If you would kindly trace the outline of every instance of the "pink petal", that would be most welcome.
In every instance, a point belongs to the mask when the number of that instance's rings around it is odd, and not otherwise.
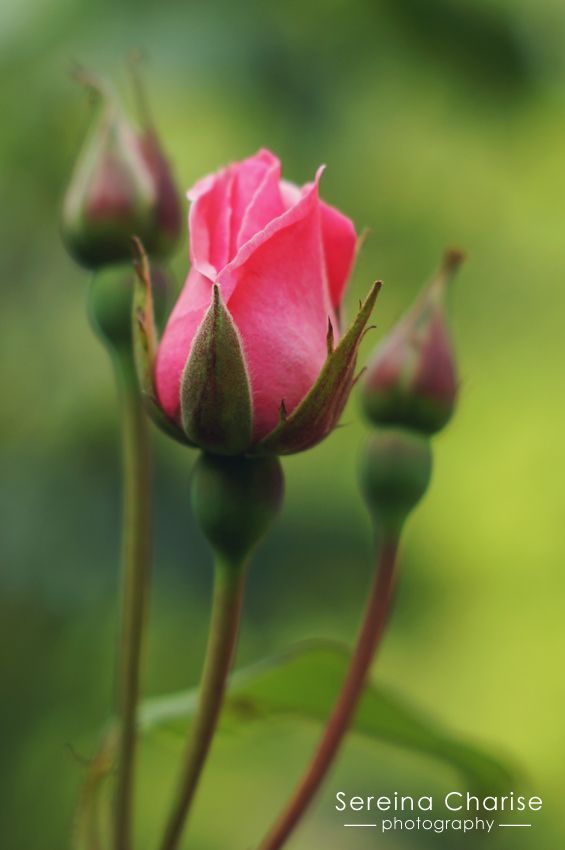
[[[341,303],[346,285],[352,270],[354,262],[357,242],[357,235],[352,221],[336,209],[322,201],[320,205],[321,211],[322,234],[329,286],[333,306],[337,309]]]
[[[298,203],[303,195],[303,190],[295,184],[284,179],[280,181],[280,189],[285,209],[289,209],[297,203]]]
[[[352,221],[336,209],[320,200],[322,235],[325,255],[329,288],[333,306],[337,309],[341,303],[346,285],[351,273],[354,263],[357,244],[357,235]],[[290,182],[282,180],[280,186],[284,204],[286,209],[291,208],[301,197],[306,187],[302,189]]]
[[[161,407],[172,420],[180,423],[180,384],[185,365],[195,336],[199,326],[210,303],[212,285],[209,279],[192,269],[177,302],[170,316],[157,352],[155,368],[155,379],[157,398]]]
[[[260,231],[271,221],[282,214],[285,208],[282,201],[280,189],[280,180],[281,168],[279,160],[269,154],[270,161],[264,169],[260,182],[256,186],[252,194],[247,196],[247,205],[240,220],[236,238],[233,244],[234,249],[230,259],[233,259],[240,248]],[[238,169],[236,177],[236,186],[242,179],[242,171]],[[234,215],[233,224],[238,220]]]
[[[224,299],[229,297],[228,307],[240,331],[251,383],[254,411],[254,440],[258,440],[272,430],[278,422],[280,405],[283,400],[289,414],[307,393],[317,378],[326,357],[326,338],[328,318],[333,312],[329,298],[322,245],[318,191],[319,171],[315,184],[309,187],[295,205],[268,225],[242,248],[235,259],[219,276]]]
[[[189,215],[190,257],[193,267],[212,281],[216,278],[218,272],[229,260],[231,225],[231,197],[233,182],[233,176],[229,169],[225,169],[215,174],[202,179],[187,193],[191,203]]]
[[[192,203],[189,216],[190,255],[193,266],[212,280],[216,279],[218,273],[235,255],[242,244],[264,227],[269,221],[282,213],[283,209],[279,188],[280,172],[280,161],[268,150],[262,150],[253,156],[202,179],[189,191],[188,198]]]

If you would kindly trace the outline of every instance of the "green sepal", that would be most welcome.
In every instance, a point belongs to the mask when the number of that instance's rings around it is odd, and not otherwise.
[[[256,447],[253,453],[293,454],[307,449],[322,441],[336,426],[346,404],[355,380],[355,367],[359,345],[381,287],[381,282],[377,281],[373,285],[366,299],[361,305],[354,321],[334,349],[328,332],[328,355],[317,381],[302,401],[289,416],[282,415],[279,424]]]
[[[132,330],[133,354],[141,397],[148,415],[157,426],[169,436],[186,445],[193,445],[181,429],[163,412],[157,400],[154,381],[154,373],[157,348],[157,333],[155,323],[151,277],[148,259],[140,239],[133,237],[134,265],[136,276],[132,305]]]
[[[186,434],[191,441],[210,452],[218,454],[235,455],[245,452],[250,446],[252,439],[252,403],[250,385],[242,347],[237,329],[222,300],[219,287],[216,283],[213,287],[212,302],[196,334],[183,373],[180,390],[182,423]]]

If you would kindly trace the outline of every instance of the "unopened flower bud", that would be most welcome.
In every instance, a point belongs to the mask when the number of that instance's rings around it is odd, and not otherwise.
[[[271,152],[264,150],[198,182],[189,195],[192,202],[189,221],[192,267],[159,343],[152,328],[150,268],[141,250],[138,259],[139,280],[134,345],[140,381],[150,414],[167,433],[186,443],[223,456],[289,454],[309,449],[329,435],[338,423],[353,386],[359,347],[381,284],[376,281],[349,327],[342,327],[338,317],[358,240],[351,220],[319,199],[320,169],[314,182],[300,189],[281,179],[281,163]],[[227,238],[226,221],[233,239]]]
[[[450,251],[446,255],[443,265],[433,280],[424,290],[416,302],[381,343],[368,367],[363,386],[362,399],[365,412],[372,423],[404,426],[426,434],[433,434],[444,427],[454,411],[458,387],[455,362],[445,314],[445,294],[447,285],[462,261],[463,255],[458,251]]]
[[[76,164],[63,205],[62,224],[63,236],[69,250],[78,261],[89,268],[96,268],[129,260],[131,253],[131,238],[135,235],[141,238],[149,254],[163,256],[171,252],[180,234],[181,218],[180,203],[169,169],[152,126],[138,131],[129,123],[115,102],[100,94],[103,99],[98,116]]]
[[[408,516],[425,494],[431,478],[432,466],[432,458],[429,439],[423,435],[399,428],[378,428],[369,438],[363,452],[360,467],[361,487],[369,510],[377,528],[386,536],[397,536]]]

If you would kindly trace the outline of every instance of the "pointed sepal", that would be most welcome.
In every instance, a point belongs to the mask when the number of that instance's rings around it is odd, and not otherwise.
[[[252,441],[252,402],[250,384],[240,336],[232,318],[221,297],[219,286],[215,284],[213,288],[212,302],[195,336],[181,382],[181,414],[183,427],[188,438],[197,445],[212,453],[231,455],[241,454],[248,449]]]
[[[355,379],[355,367],[359,345],[361,341],[382,283],[378,281],[373,286],[367,297],[360,307],[355,319],[336,347],[328,345],[328,356],[316,383],[298,406],[286,418],[282,417],[277,427],[256,446],[255,451],[259,453],[292,454],[308,449],[323,440],[336,426],[346,404]]]
[[[154,369],[157,347],[157,333],[155,324],[151,278],[149,262],[141,240],[134,236],[132,240],[134,255],[133,263],[136,274],[136,284],[134,290],[132,324],[134,357],[140,389],[144,395],[155,396],[154,377]]]
[[[152,283],[149,262],[140,238],[134,237],[132,241],[134,253],[134,266],[136,277],[132,305],[132,338],[134,359],[140,392],[146,411],[155,424],[168,435],[185,444],[192,445],[183,432],[173,421],[168,418],[159,405],[157,400],[154,379],[155,362],[158,344],[154,313]]]

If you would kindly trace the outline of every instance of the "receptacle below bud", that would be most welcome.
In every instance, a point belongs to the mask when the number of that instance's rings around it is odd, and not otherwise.
[[[271,525],[282,503],[284,484],[282,468],[277,457],[256,458],[230,457],[202,454],[196,463],[193,474],[191,494],[194,513],[201,528],[215,552],[229,566],[240,567]]]
[[[454,411],[458,387],[454,355],[447,325],[444,302],[446,285],[462,261],[463,255],[457,251],[451,251],[446,254],[443,266],[412,307],[398,323],[380,345],[368,367],[363,386],[362,399],[365,412],[372,423],[404,426],[428,434],[433,434],[445,426]]]
[[[371,515],[379,531],[387,535],[397,536],[408,516],[425,494],[430,482],[432,469],[432,457],[429,439],[419,434],[399,428],[379,428],[369,437],[362,454],[360,468],[361,488]]]

